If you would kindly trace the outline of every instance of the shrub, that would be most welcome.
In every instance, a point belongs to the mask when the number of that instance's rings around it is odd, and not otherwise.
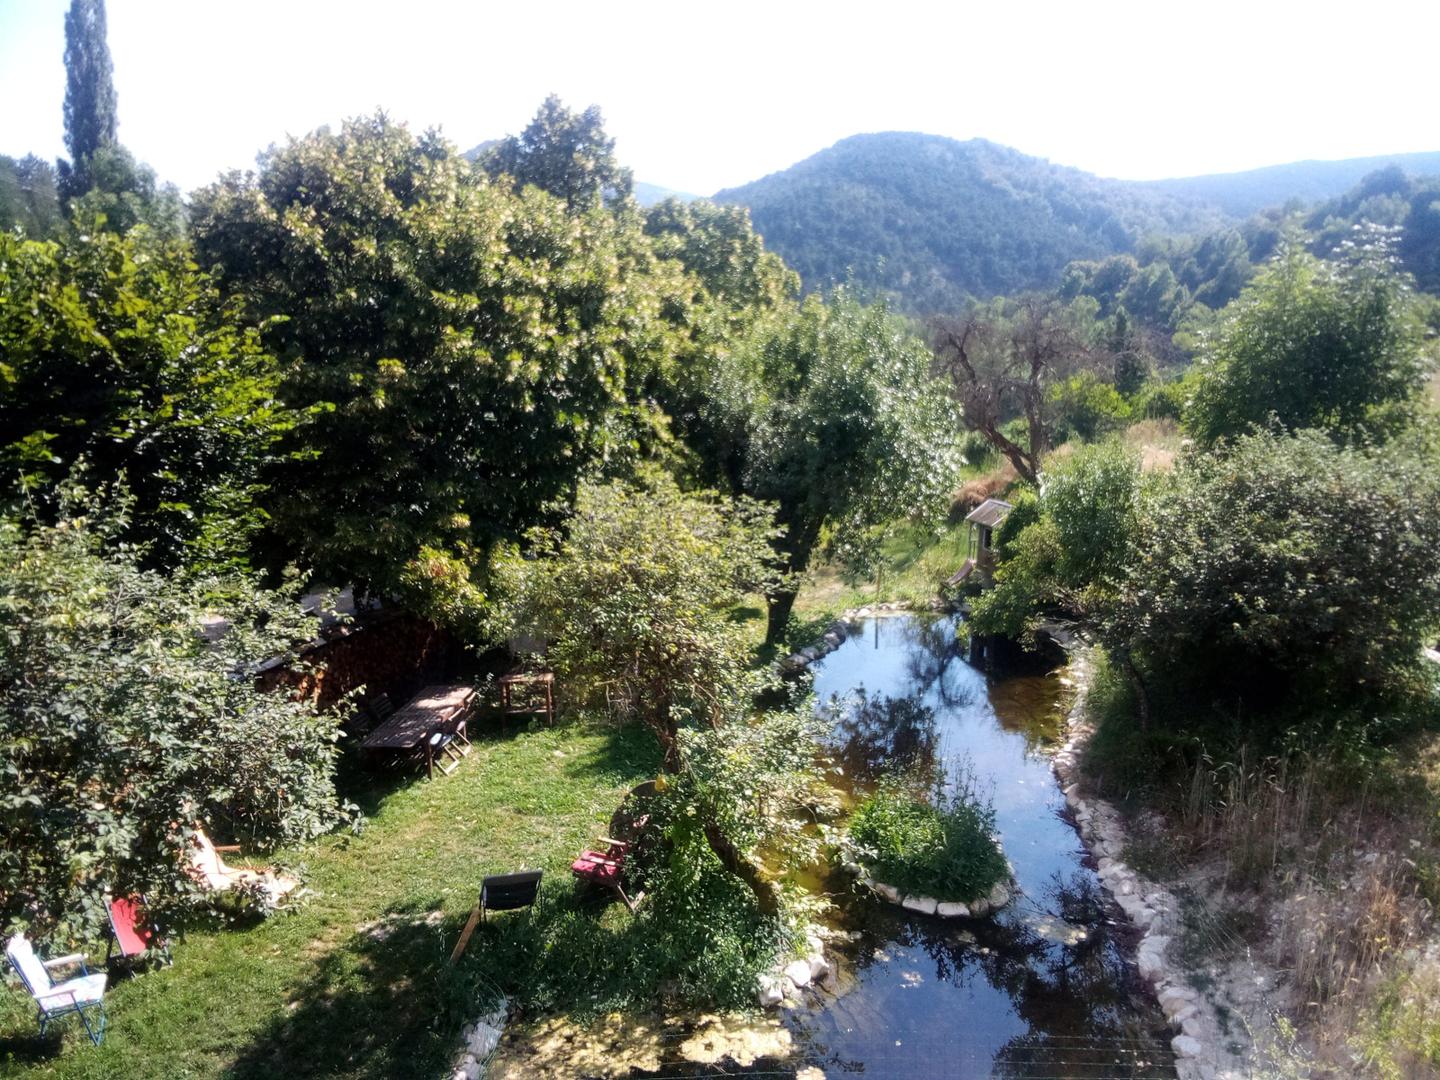
[[[1074,437],[1088,442],[1124,427],[1131,415],[1130,406],[1114,386],[1101,380],[1093,371],[1082,371],[1051,387],[1048,397],[1055,414],[1055,438],[1057,442]]]
[[[1266,433],[1242,437],[1224,453],[1190,455],[1143,502],[1133,557],[1100,624],[1113,655],[1131,659],[1154,679],[1197,691],[1197,701],[1214,702],[1232,714],[1239,705],[1250,719],[1309,710],[1328,717],[1429,691],[1419,651],[1440,610],[1440,473],[1424,449],[1402,440],[1380,450],[1345,449],[1313,431],[1291,437]]]
[[[922,801],[903,785],[888,780],[855,811],[849,823],[848,836],[858,855],[875,877],[908,893],[928,895],[942,901],[972,901],[985,895],[1008,876],[1008,866],[992,835],[995,827],[993,808],[978,801],[967,784],[953,796],[937,796],[938,805]]]
[[[1352,246],[1345,262],[1324,262],[1291,245],[1225,310],[1223,323],[1202,356],[1195,395],[1185,414],[1186,425],[1200,442],[1208,444],[1274,421],[1288,431],[1317,428],[1347,439],[1394,428],[1418,393],[1425,377],[1425,332],[1409,282],[1392,270],[1383,242],[1367,247]]]

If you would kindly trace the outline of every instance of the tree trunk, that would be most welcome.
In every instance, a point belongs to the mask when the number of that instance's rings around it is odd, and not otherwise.
[[[775,644],[782,638],[798,592],[798,586],[794,582],[807,568],[823,522],[817,521],[798,526],[791,522],[786,523],[787,535],[784,549],[787,553],[786,568],[792,580],[780,589],[767,595],[768,610],[766,644]]]
[[[768,606],[767,629],[765,644],[775,644],[782,638],[797,595],[797,589],[787,589],[782,591],[770,594],[767,598]]]
[[[744,881],[754,894],[761,913],[770,916],[778,916],[782,909],[782,895],[779,885],[766,877],[758,865],[740,853],[718,825],[712,819],[704,823],[704,833],[710,847],[727,870]]]
[[[1136,691],[1140,725],[1141,731],[1148,731],[1150,722],[1151,710],[1148,688],[1143,677],[1134,663],[1131,653],[1127,650],[1124,654],[1124,663],[1127,673]]]

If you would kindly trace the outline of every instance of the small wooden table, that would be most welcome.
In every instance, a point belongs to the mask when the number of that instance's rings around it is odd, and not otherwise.
[[[554,709],[553,688],[554,676],[552,672],[521,672],[502,676],[498,681],[500,691],[502,712],[509,714],[524,714],[544,712],[548,722],[554,722]],[[520,691],[518,703],[516,699],[516,689]],[[543,705],[539,698],[543,691]]]
[[[423,744],[426,756],[427,775],[432,775],[434,766],[432,736],[453,729],[468,709],[475,694],[474,686],[454,684],[428,686],[368,735],[361,744],[364,749],[373,751],[416,752]]]

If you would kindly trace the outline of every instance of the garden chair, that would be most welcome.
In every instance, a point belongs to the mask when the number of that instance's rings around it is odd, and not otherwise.
[[[106,964],[110,964],[113,952],[118,949],[120,959],[129,963],[149,950],[157,951],[163,962],[169,964],[171,960],[168,941],[161,936],[158,927],[150,918],[142,896],[110,898],[107,905],[111,936],[107,947]]]
[[[21,934],[15,934],[7,943],[6,956],[19,975],[23,984],[36,1003],[40,1034],[44,1035],[48,1022],[72,1014],[78,1014],[92,1043],[98,1046],[102,1041],[106,1023],[103,1000],[107,977],[104,973],[89,974],[83,954],[74,954],[43,961],[36,955],[30,942]],[[82,973],[78,976],[57,984],[50,977],[51,969],[77,965]],[[86,1010],[94,1010],[99,1021],[93,1026]]]
[[[249,868],[232,868],[223,861],[219,852],[240,851],[239,845],[214,845],[202,829],[197,827],[188,840],[188,870],[195,880],[213,892],[226,892],[239,887],[252,889],[260,894],[269,908],[277,907],[298,884],[296,880],[267,871],[259,871]]]
[[[527,870],[508,874],[487,876],[482,881],[478,903],[472,911],[450,959],[453,964],[463,953],[478,923],[484,921],[486,911],[512,910],[532,905],[535,901],[542,876],[542,870]]]
[[[596,843],[604,846],[604,850],[586,849],[572,864],[571,870],[579,879],[598,885],[612,892],[633,912],[639,900],[643,899],[643,894],[638,895],[633,902],[622,888],[622,877],[625,860],[631,846],[628,842],[602,837]]]

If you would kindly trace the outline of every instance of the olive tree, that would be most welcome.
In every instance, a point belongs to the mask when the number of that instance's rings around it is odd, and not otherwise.
[[[741,477],[744,492],[777,505],[777,520],[785,531],[778,544],[791,577],[769,593],[768,642],[782,637],[796,596],[795,576],[805,572],[816,552],[861,545],[874,529],[902,515],[935,511],[952,486],[960,464],[955,421],[947,396],[930,374],[931,357],[927,346],[881,304],[867,306],[843,289],[824,302],[813,296],[791,317],[763,327],[753,341],[751,354],[737,359],[749,365],[745,375],[732,381],[735,407],[748,412],[748,444]]]
[[[618,482],[584,486],[565,528],[536,530],[525,556],[515,553],[496,567],[506,626],[547,640],[546,658],[575,702],[647,724],[659,741],[672,795],[723,866],[749,884],[763,913],[776,915],[782,906],[779,886],[761,869],[756,851],[763,841],[783,834],[788,794],[811,785],[816,748],[812,731],[793,716],[753,720],[756,695],[774,676],[751,668],[751,637],[730,612],[748,596],[774,588],[780,577],[770,508],[750,500],[683,492],[663,473],[641,487]]]

